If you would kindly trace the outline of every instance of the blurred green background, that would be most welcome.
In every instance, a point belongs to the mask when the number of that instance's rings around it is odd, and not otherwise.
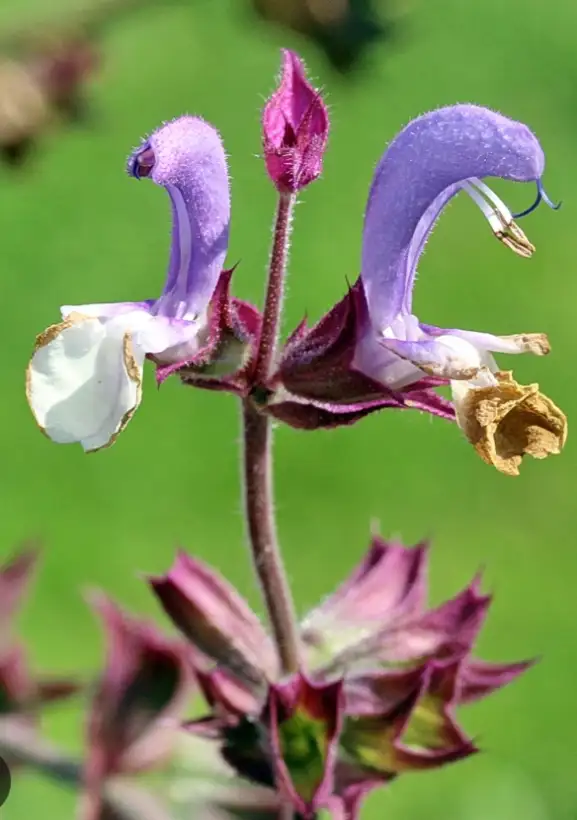
[[[260,161],[259,108],[274,84],[281,44],[299,49],[324,90],[331,110],[332,130],[323,179],[304,193],[297,211],[286,316],[287,331],[307,312],[315,319],[337,299],[358,269],[363,208],[373,167],[390,138],[413,116],[443,104],[472,100],[531,124],[549,157],[545,181],[551,197],[566,200],[560,213],[541,209],[522,223],[538,250],[531,260],[519,259],[496,242],[471,201],[458,199],[441,221],[421,263],[415,310],[425,322],[504,333],[546,330],[554,348],[550,358],[500,359],[523,382],[536,381],[572,418],[577,410],[574,361],[577,289],[574,191],[577,186],[577,8],[573,2],[411,0],[399,38],[376,48],[372,67],[349,82],[333,74],[316,50],[293,36],[246,19],[239,0],[189,1],[129,17],[106,37],[104,68],[91,90],[96,108],[94,126],[50,135],[34,163],[20,174],[0,171],[0,204],[2,384],[0,455],[5,474],[1,495],[3,552],[7,555],[18,541],[34,534],[45,541],[42,571],[21,622],[37,669],[61,672],[95,669],[103,647],[97,624],[82,600],[81,590],[98,586],[138,613],[158,614],[138,573],[165,570],[179,544],[225,571],[257,608],[261,606],[247,556],[238,487],[239,411],[232,397],[182,388],[175,378],[157,392],[150,367],[141,408],[114,448],[86,458],[78,446],[56,446],[38,434],[24,399],[24,372],[36,333],[59,318],[58,305],[146,298],[160,293],[170,237],[168,197],[154,185],[137,183],[124,175],[124,158],[143,134],[182,112],[199,113],[220,128],[230,159],[234,216],[229,262],[241,261],[235,285],[239,297],[261,299],[275,198]],[[276,440],[277,504],[280,532],[299,608],[304,612],[348,572],[367,547],[370,519],[380,519],[383,535],[399,535],[408,543],[432,535],[432,601],[457,592],[482,565],[496,599],[478,649],[487,659],[506,660],[542,655],[544,660],[519,682],[461,716],[487,753],[440,772],[406,777],[367,804],[363,817],[405,820],[576,820],[577,784],[574,767],[577,654],[577,555],[574,550],[576,454],[571,439],[563,456],[524,464],[520,478],[508,479],[483,464],[453,425],[418,414],[383,412],[350,429],[314,434],[279,428]],[[17,780],[1,816],[14,820],[72,817],[72,802],[51,786],[27,777]],[[3,0],[0,23],[64,9],[74,0]],[[81,739],[76,712],[65,709],[47,721],[55,739],[73,746]],[[499,186],[512,210],[524,208],[534,197],[534,187]]]

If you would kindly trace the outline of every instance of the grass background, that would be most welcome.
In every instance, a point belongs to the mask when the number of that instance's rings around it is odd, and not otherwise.
[[[575,404],[576,251],[577,123],[576,6],[568,0],[465,3],[461,0],[413,1],[400,40],[378,48],[372,69],[351,83],[338,79],[308,44],[250,20],[237,0],[191,2],[142,11],[106,36],[104,68],[91,91],[96,109],[95,126],[49,137],[35,163],[21,175],[0,172],[2,394],[0,432],[2,549],[7,555],[21,538],[40,535],[46,544],[41,577],[21,622],[37,669],[63,672],[96,668],[103,649],[99,632],[79,590],[98,585],[134,610],[150,614],[158,611],[136,573],[166,569],[178,543],[223,569],[258,609],[260,603],[245,552],[238,488],[238,410],[232,397],[183,389],[175,379],[156,392],[150,368],[140,411],[114,448],[86,459],[79,447],[56,447],[36,431],[24,399],[23,376],[35,334],[58,318],[58,305],[145,298],[159,294],[169,249],[168,199],[154,185],[131,182],[122,171],[125,157],[137,140],[161,121],[185,112],[201,114],[220,128],[230,157],[234,216],[229,261],[243,260],[235,280],[238,296],[260,299],[275,199],[259,158],[259,106],[273,86],[281,44],[298,48],[324,88],[331,108],[332,131],[323,180],[305,192],[297,212],[286,317],[287,331],[307,312],[315,319],[337,299],[358,267],[362,213],[372,170],[385,145],[408,119],[433,107],[457,101],[476,101],[528,122],[539,136],[549,159],[545,182],[552,196],[566,200],[559,214],[542,209],[522,224],[539,249],[532,260],[521,260],[498,245],[472,203],[459,200],[446,214],[427,248],[416,293],[416,313],[431,323],[498,332],[547,331],[554,349],[549,359],[506,360],[522,383],[537,380],[573,419]],[[407,543],[433,536],[431,581],[433,602],[461,588],[482,564],[496,600],[478,649],[495,661],[543,654],[543,661],[515,685],[462,715],[488,753],[441,772],[407,777],[368,803],[362,817],[440,820],[576,820],[577,784],[574,773],[577,557],[574,549],[576,452],[570,439],[563,457],[525,464],[520,479],[502,477],[482,463],[452,425],[410,412],[377,414],[352,429],[312,435],[279,428],[276,443],[279,528],[299,607],[304,612],[348,572],[367,546],[370,519],[380,519],[384,535],[401,535]],[[1,816],[12,820],[72,817],[72,802],[52,787],[28,777],[17,780]],[[74,0],[4,0],[0,23],[66,9]],[[78,715],[64,711],[48,722],[57,741],[79,743]],[[533,196],[533,188],[500,186],[512,209],[522,209]]]

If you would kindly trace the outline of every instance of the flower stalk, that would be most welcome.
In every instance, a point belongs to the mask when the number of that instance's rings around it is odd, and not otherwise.
[[[299,645],[298,630],[290,588],[287,579],[277,538],[274,511],[272,456],[272,429],[270,417],[261,412],[250,397],[243,401],[243,417],[244,501],[250,546],[256,573],[260,583],[279,659],[282,674],[293,674],[299,669]],[[285,271],[288,257],[290,233],[295,194],[280,193],[275,223],[262,324],[253,380],[256,385],[267,379],[274,364],[281,318]]]
[[[284,281],[289,250],[293,214],[296,197],[294,193],[280,193],[273,232],[273,243],[271,253],[262,324],[254,373],[254,384],[259,384],[268,380],[274,365],[280,328],[284,290]]]

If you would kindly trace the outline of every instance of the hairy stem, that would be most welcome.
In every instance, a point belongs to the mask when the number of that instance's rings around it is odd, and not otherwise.
[[[254,565],[262,590],[274,639],[276,643],[282,674],[291,674],[299,669],[299,637],[292,599],[277,539],[274,512],[272,464],[272,429],[269,417],[259,411],[248,397],[243,403],[244,477],[244,496],[247,525]],[[294,194],[280,194],[275,221],[262,325],[254,373],[254,384],[257,388],[266,383],[274,366],[281,319],[283,293],[292,217],[295,200]]]
[[[244,485],[246,517],[251,548],[255,569],[261,585],[271,627],[275,641],[283,674],[298,672],[300,655],[298,629],[291,595],[276,535],[272,482],[272,432],[270,419],[258,411],[248,398],[243,405],[244,427]]]
[[[9,765],[16,764],[26,766],[41,775],[62,785],[78,790],[82,787],[83,774],[81,764],[65,756],[57,749],[41,738],[29,727],[8,718],[0,721],[0,755]],[[164,807],[157,802],[153,795],[130,784],[117,782],[105,789],[102,800],[103,805],[111,819],[118,820],[170,820],[170,816]]]
[[[254,380],[257,385],[266,381],[274,364],[280,325],[284,287],[284,283],[288,254],[293,211],[296,199],[294,194],[281,194],[279,197],[273,235],[273,244],[271,252],[262,326],[254,374]]]

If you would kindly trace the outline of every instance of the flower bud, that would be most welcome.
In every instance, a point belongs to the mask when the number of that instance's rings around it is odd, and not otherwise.
[[[311,86],[306,77],[303,63],[293,51],[283,50],[283,64],[280,84],[267,102],[263,112],[263,146],[267,172],[280,193],[295,193],[316,179],[322,171],[322,160],[328,137],[329,123],[327,109],[320,94]]]

